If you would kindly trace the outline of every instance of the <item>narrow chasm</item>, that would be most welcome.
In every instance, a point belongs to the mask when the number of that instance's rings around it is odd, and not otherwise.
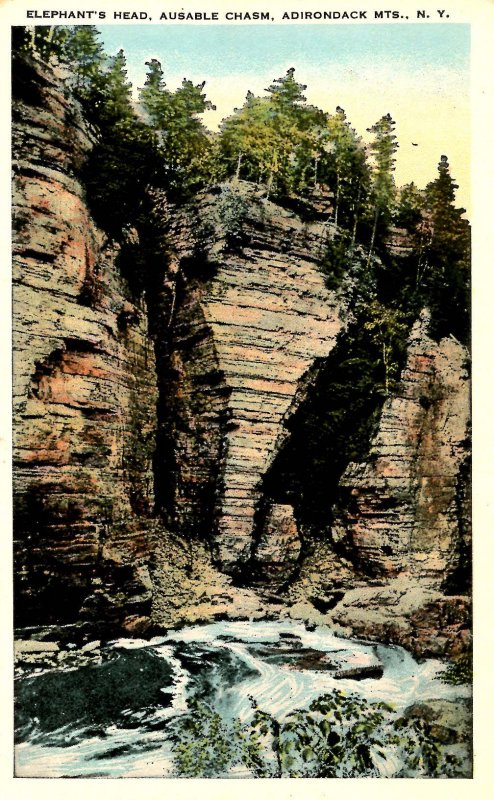
[[[354,323],[342,334],[336,347],[319,368],[308,390],[306,399],[285,424],[290,433],[263,479],[262,498],[257,515],[253,555],[245,579],[260,584],[271,581],[259,552],[259,542],[265,529],[269,510],[275,506],[291,507],[301,542],[300,553],[291,575],[284,581],[278,583],[278,590],[282,591],[297,576],[299,567],[313,543],[317,541],[332,541],[333,508],[338,503],[340,478],[349,463],[362,461],[368,454],[370,443],[378,424],[386,393],[383,387],[382,364],[369,342],[362,327]],[[352,553],[340,553],[341,545],[336,542],[331,544],[335,554],[351,559]]]

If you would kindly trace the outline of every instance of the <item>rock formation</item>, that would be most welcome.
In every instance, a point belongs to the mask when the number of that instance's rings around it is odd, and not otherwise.
[[[120,617],[123,609],[142,610],[150,604],[148,525],[153,502],[152,456],[154,449],[156,390],[153,347],[147,333],[146,305],[132,301],[115,264],[118,252],[96,228],[88,212],[78,172],[94,141],[76,103],[63,92],[59,81],[49,68],[35,72],[35,107],[22,98],[15,101],[13,112],[14,223],[13,256],[14,486],[17,618],[26,622],[72,619],[78,615]]]
[[[333,537],[351,560],[370,574],[393,576],[405,572],[415,577],[426,578],[436,586],[444,586],[461,568],[468,572],[469,564],[461,563],[470,550],[468,491],[470,406],[469,397],[469,357],[465,347],[451,337],[435,342],[428,337],[428,315],[424,312],[410,333],[407,362],[397,392],[384,404],[378,431],[371,445],[368,459],[362,464],[350,463],[340,481],[340,501],[333,527]]]
[[[214,558],[225,570],[233,571],[250,558],[261,496],[261,481],[287,433],[285,423],[303,399],[307,386],[317,370],[317,362],[329,354],[343,326],[337,296],[325,288],[324,277],[316,267],[328,231],[323,222],[304,223],[298,216],[271,203],[249,184],[235,187],[220,187],[220,195],[202,195],[194,206],[195,222],[178,220],[171,225],[170,242],[175,244],[183,278],[171,332],[171,394],[178,398],[174,410],[177,485],[173,502],[181,533],[202,527],[202,534],[212,535]],[[237,212],[244,244],[240,253],[228,246],[228,229],[224,221],[226,204],[233,198],[241,204]],[[207,222],[210,227],[198,246],[198,233],[204,230]]]
[[[96,620],[120,622],[131,635],[144,632],[152,619],[157,626],[217,616],[291,615],[338,625],[343,632],[398,642],[419,653],[455,654],[468,646],[469,507],[468,458],[469,390],[466,349],[450,336],[436,343],[429,335],[424,314],[411,331],[407,361],[397,392],[386,400],[368,455],[344,470],[331,534],[324,540],[306,541],[290,502],[264,494],[264,480],[290,431],[290,420],[302,408],[325,363],[345,335],[343,299],[327,287],[319,263],[329,229],[325,214],[313,209],[310,220],[268,199],[263,188],[239,181],[205,190],[180,210],[155,201],[163,247],[153,264],[156,297],[148,287],[138,298],[119,269],[120,246],[108,242],[89,212],[80,171],[96,139],[77,105],[51,68],[31,65],[15,95],[13,124],[14,168],[14,481],[17,620],[24,625]],[[262,577],[278,592],[277,603],[257,589]],[[149,254],[136,231],[134,249]]]

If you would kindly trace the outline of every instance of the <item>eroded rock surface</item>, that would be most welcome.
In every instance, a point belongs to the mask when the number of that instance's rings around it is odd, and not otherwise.
[[[425,312],[411,331],[407,362],[397,391],[384,405],[378,431],[372,443],[368,459],[360,464],[351,463],[343,474],[340,484],[340,503],[335,517],[334,538],[357,565],[366,572],[392,576],[403,572],[431,580],[435,586],[442,586],[460,569],[469,570],[464,562],[470,541],[467,482],[469,459],[469,431],[470,417],[468,359],[467,349],[451,336],[435,343],[427,334],[428,318]]]
[[[17,614],[20,620],[75,619],[79,614],[113,618],[130,608],[143,610],[149,607],[151,592],[147,563],[149,556],[147,518],[151,512],[153,479],[151,461],[154,445],[156,390],[153,347],[148,335],[145,303],[133,301],[114,263],[119,250],[106,244],[102,232],[96,229],[88,210],[78,172],[94,142],[75,101],[65,94],[56,75],[49,68],[37,66],[36,75],[37,94],[13,102],[14,225],[13,245],[14,487],[17,586]]]
[[[261,481],[287,434],[285,422],[301,402],[319,361],[330,353],[343,326],[336,295],[325,287],[324,277],[317,266],[328,232],[323,222],[303,222],[297,215],[268,201],[252,185],[240,185],[234,188],[220,187],[218,195],[203,194],[194,208],[195,226],[177,219],[171,229],[185,278],[174,322],[172,362],[172,394],[180,399],[175,407],[175,427],[177,462],[176,506],[180,531],[186,533],[190,520],[199,517],[204,527],[212,526],[214,559],[227,571],[233,571],[251,557],[256,513],[261,496]],[[238,220],[243,246],[239,253],[230,244],[224,209],[233,192],[239,199]],[[204,236],[198,253],[198,235]]]
[[[95,141],[78,108],[51,69],[37,65],[35,77],[24,74],[14,102],[14,478],[17,615],[21,625],[87,620],[118,622],[129,635],[143,635],[157,626],[219,618],[291,617],[334,626],[344,634],[403,644],[416,653],[454,657],[470,647],[469,564],[469,390],[466,349],[451,337],[437,343],[428,336],[425,316],[413,328],[406,367],[397,392],[387,400],[368,457],[344,471],[332,536],[304,540],[291,504],[263,495],[263,481],[289,433],[289,420],[307,399],[307,393],[344,330],[341,302],[327,287],[318,266],[330,230],[317,208],[310,222],[267,199],[261,188],[237,182],[201,193],[181,211],[157,200],[150,213],[160,218],[163,252],[152,253],[157,297],[148,291],[149,304],[133,295],[118,268],[118,247],[109,244],[90,216],[79,172]],[[231,576],[242,578],[245,587],[235,586]]]

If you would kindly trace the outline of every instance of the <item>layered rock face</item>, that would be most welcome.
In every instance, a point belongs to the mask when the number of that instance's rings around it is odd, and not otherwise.
[[[33,74],[18,86],[13,109],[14,224],[13,247],[14,485],[17,615],[20,621],[76,619],[80,615],[112,618],[144,610],[150,603],[150,586],[146,563],[149,557],[148,518],[153,500],[152,454],[154,450],[156,388],[153,350],[148,334],[145,304],[132,301],[114,263],[119,251],[105,244],[103,234],[95,228],[88,211],[78,173],[94,142],[75,102],[63,93],[59,79],[49,68],[32,65]]]
[[[87,207],[80,173],[94,140],[76,105],[50,68],[31,65],[17,71],[14,110],[14,482],[17,619],[21,625],[90,619],[122,621],[129,633],[143,633],[151,617],[159,626],[223,615],[261,617],[267,613],[287,614],[340,626],[340,631],[403,644],[420,654],[455,654],[468,647],[470,624],[466,582],[469,571],[469,391],[467,350],[451,337],[435,343],[428,335],[425,315],[414,327],[398,391],[386,401],[367,459],[349,465],[342,476],[331,538],[302,543],[291,495],[268,495],[266,477],[289,434],[291,416],[308,405],[308,396],[344,329],[342,301],[327,289],[318,265],[328,239],[327,213],[312,209],[312,222],[270,201],[259,187],[238,182],[200,193],[188,207],[177,210],[149,194],[158,224],[157,245],[134,250],[152,262],[157,297],[148,289],[149,305],[133,296],[118,267],[119,250],[95,226]],[[283,596],[286,606],[267,604],[255,587],[284,589],[295,573],[298,577]],[[171,529],[165,532],[157,511]]]
[[[342,327],[336,295],[325,288],[324,277],[316,266],[328,234],[323,222],[305,223],[293,213],[269,202],[249,184],[240,184],[233,188],[222,187],[217,195],[203,194],[195,208],[194,236],[184,236],[185,224],[177,221],[171,233],[185,277],[173,327],[172,394],[179,398],[175,423],[177,479],[175,497],[179,529],[185,534],[193,519],[201,519],[205,534],[211,528],[214,558],[227,571],[234,571],[251,558],[254,538],[264,523],[260,517],[261,481],[287,434],[285,423],[301,401],[321,359],[329,354]],[[231,206],[236,213],[234,235],[243,242],[239,252],[233,244]]]
[[[467,349],[451,336],[435,343],[427,334],[428,316],[425,312],[413,328],[410,337],[407,362],[396,394],[385,402],[378,431],[372,443],[368,459],[360,464],[350,463],[340,481],[340,503],[335,517],[334,537],[350,558],[364,571],[371,574],[393,576],[404,572],[440,587],[459,571],[468,572],[468,564],[462,563],[470,547],[469,470],[469,431],[470,417],[468,355]]]

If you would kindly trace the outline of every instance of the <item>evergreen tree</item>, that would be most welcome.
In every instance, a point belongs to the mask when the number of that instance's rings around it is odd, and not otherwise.
[[[198,187],[203,184],[212,168],[212,138],[208,133],[200,118],[204,111],[215,108],[203,92],[205,83],[194,85],[190,80],[184,79],[180,87],[173,94],[166,87],[160,62],[154,59],[147,63],[148,71],[145,85],[140,91],[140,102],[160,140],[160,148],[165,168],[168,174],[168,188],[173,192],[183,193]]]
[[[101,89],[102,72],[105,61],[104,49],[98,39],[100,34],[96,26],[88,26],[73,26],[68,29],[64,50],[65,56],[73,66],[74,86],[77,96],[88,104],[95,101],[98,93]]]
[[[343,109],[338,107],[335,114],[328,117],[323,147],[323,155],[321,163],[321,177],[334,189],[335,201],[334,222],[336,227],[341,224],[352,228],[352,247],[355,243],[358,220],[367,197],[369,181],[369,173],[364,149],[361,139],[350,125]]]
[[[12,29],[12,46],[13,52],[22,53],[37,53],[41,58],[47,62],[54,58],[59,59],[64,55],[65,49],[65,43],[67,36],[67,29],[62,26],[38,26],[34,27],[26,26],[14,26]]]
[[[164,108],[170,94],[167,89],[161,64],[157,59],[152,59],[145,64],[148,68],[144,87],[139,90],[139,98],[142,106],[148,115],[151,125],[157,129],[163,123]]]
[[[458,187],[451,176],[447,157],[442,155],[438,167],[438,177],[427,185],[425,192],[425,222],[428,233],[428,240],[421,255],[422,261],[420,293],[431,309],[434,332],[438,335],[444,335],[451,332],[463,340],[468,340],[469,335],[470,241],[470,226],[463,216],[465,209],[455,208],[455,194]]]
[[[243,107],[234,110],[234,114],[222,121],[219,141],[221,157],[225,165],[228,174],[237,178],[260,182],[264,180],[273,160],[273,154],[276,148],[277,137],[272,125],[272,113],[270,104],[266,98],[255,97],[252,92],[248,92]]]
[[[102,117],[109,124],[124,120],[130,120],[134,114],[131,103],[132,91],[132,87],[127,78],[126,61],[124,52],[121,48],[117,54],[109,58],[107,67],[102,77],[101,84]]]
[[[414,182],[402,186],[398,193],[398,201],[394,221],[397,227],[401,227],[413,233],[420,224],[423,218],[423,212],[425,200],[424,196],[424,192],[420,191]]]
[[[274,191],[288,196],[294,192],[302,193],[313,188],[317,180],[317,166],[321,148],[321,130],[325,127],[326,116],[321,110],[307,104],[303,92],[306,87],[295,80],[294,69],[289,69],[285,76],[274,80],[268,88],[266,97],[256,97],[249,91],[244,105],[222,123],[219,144],[221,155],[229,175],[267,183],[268,192]]]
[[[294,74],[296,69],[290,67],[285,76],[275,79],[266,90],[269,96],[275,115],[282,117],[297,118],[306,101],[306,99],[303,93],[308,86],[296,82]]]
[[[390,223],[395,195],[395,186],[393,173],[395,168],[395,153],[399,146],[394,131],[396,124],[389,113],[375,123],[368,131],[374,135],[374,139],[370,146],[370,150],[374,157],[373,182],[372,189],[374,210],[372,231],[368,257],[368,265],[373,255],[379,223],[381,238],[386,234]]]

